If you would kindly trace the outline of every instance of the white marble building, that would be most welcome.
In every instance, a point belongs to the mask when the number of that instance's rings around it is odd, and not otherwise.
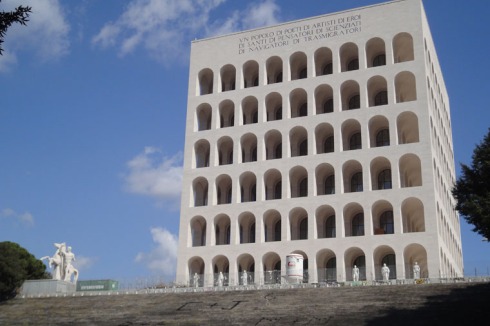
[[[197,272],[200,286],[215,286],[220,271],[226,276],[224,285],[241,285],[243,271],[247,271],[249,284],[277,283],[286,272],[286,255],[293,253],[304,256],[305,282],[352,281],[352,269],[355,264],[360,268],[360,280],[380,280],[384,262],[390,269],[390,279],[413,279],[412,266],[418,261],[421,277],[455,277],[464,275],[459,219],[450,193],[455,176],[449,101],[430,31],[421,0],[399,0],[232,34],[192,42],[191,52],[177,274],[177,282],[191,284]]]

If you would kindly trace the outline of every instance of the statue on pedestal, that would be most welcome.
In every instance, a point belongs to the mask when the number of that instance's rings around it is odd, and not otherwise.
[[[414,266],[413,267],[413,275],[414,279],[419,279],[420,277],[420,265],[419,267],[418,262],[415,262]]]
[[[354,265],[352,273],[353,281],[358,282],[359,280],[359,268],[355,265]]]
[[[66,248],[66,243],[54,243],[54,245],[57,249],[52,257],[46,256],[41,258],[41,260],[47,259],[50,268],[52,268],[52,278],[55,280],[61,280],[71,282],[72,274],[74,277],[73,283],[76,283],[78,278],[78,270],[71,264],[75,259],[75,255],[71,252],[71,247]]]
[[[246,270],[244,270],[242,274],[242,285],[246,285],[244,286],[248,285],[248,275]]]
[[[224,276],[222,272],[219,272],[218,279],[218,286],[221,286],[219,287],[223,286],[224,280]]]
[[[198,274],[196,272],[193,277],[193,283],[194,287],[197,287],[195,288],[199,287],[199,278],[200,278]]]
[[[382,269],[381,267],[381,272],[383,280],[383,281],[387,281],[389,280],[390,270],[388,266],[384,262]]]
[[[72,248],[69,246],[65,252],[63,253],[64,257],[65,267],[65,273],[64,280],[68,282],[71,282],[72,274],[74,278],[73,284],[74,283],[76,283],[78,278],[78,270],[72,265],[72,261],[75,261],[75,256],[72,252]]]

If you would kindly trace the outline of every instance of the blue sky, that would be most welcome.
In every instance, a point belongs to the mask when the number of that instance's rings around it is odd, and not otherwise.
[[[173,280],[175,270],[187,93],[189,48],[191,40],[383,2],[379,0],[302,0],[267,0],[241,1],[231,0],[2,0],[0,10],[10,10],[20,4],[33,6],[33,13],[27,27],[15,26],[8,30],[4,45],[5,53],[0,58],[0,240],[17,242],[38,257],[54,254],[54,242],[64,242],[73,247],[81,279],[127,279],[157,275]],[[459,174],[459,162],[470,163],[473,147],[481,141],[490,126],[490,111],[483,95],[490,94],[488,24],[490,9],[487,1],[475,0],[425,0],[425,6],[450,99],[456,165]],[[490,268],[490,243],[484,242],[463,220],[461,224],[465,275],[486,274]]]

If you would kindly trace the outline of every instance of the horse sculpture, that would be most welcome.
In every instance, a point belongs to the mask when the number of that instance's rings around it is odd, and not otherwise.
[[[75,259],[75,255],[71,251],[71,247],[68,247],[68,251],[65,243],[56,243],[54,244],[57,249],[55,253],[52,257],[48,256],[44,256],[39,260],[48,260],[49,267],[53,269],[52,276],[53,280],[61,280],[71,282],[72,274],[74,277],[74,283],[76,283],[78,278],[78,270],[71,264]]]

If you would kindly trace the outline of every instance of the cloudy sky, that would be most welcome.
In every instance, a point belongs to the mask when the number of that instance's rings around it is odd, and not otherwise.
[[[247,1],[225,0],[1,0],[0,11],[11,10],[20,4],[32,6],[33,12],[27,26],[14,26],[8,31],[0,61],[0,241],[15,241],[38,257],[54,254],[54,242],[64,242],[73,247],[81,279],[113,278],[118,279],[162,275],[170,281],[174,277],[178,230],[190,42],[194,40],[378,3],[383,0],[302,0],[259,0]],[[450,98],[456,162],[469,163],[473,149],[490,127],[490,111],[483,95],[490,92],[488,51],[488,20],[490,6],[482,0],[426,0],[425,5]],[[489,243],[483,242],[464,221],[462,225],[463,249],[466,275],[488,273],[490,266]]]

